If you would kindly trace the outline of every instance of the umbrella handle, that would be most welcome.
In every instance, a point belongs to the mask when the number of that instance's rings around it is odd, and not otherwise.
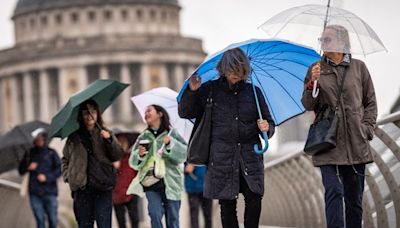
[[[164,149],[166,145],[163,143],[161,148],[156,152],[160,155],[163,153],[163,149]],[[172,126],[167,136],[170,137],[172,133],[173,129]]]
[[[266,152],[269,146],[268,140],[268,136],[266,131],[262,132],[263,134],[263,136],[265,144],[264,148],[260,150],[259,149],[257,144],[254,145],[254,149],[255,153],[260,154],[262,154]]]
[[[97,121],[96,122],[96,126],[101,132],[103,129]],[[111,136],[110,138],[106,139],[104,139],[105,141],[111,144],[112,142]]]
[[[263,133],[264,143],[265,141],[265,147],[261,150],[258,149],[258,145],[256,144],[254,145],[254,149],[255,153],[260,154],[262,154],[266,152],[269,146],[268,141],[268,136],[266,131],[265,131],[261,133]],[[259,102],[256,91],[256,88],[252,77],[250,77],[251,82],[255,99],[256,103],[257,111],[258,111],[259,119],[263,119]]]
[[[313,85],[313,89],[312,94],[313,98],[314,98],[318,97],[319,93],[319,89],[317,87],[318,83],[317,80],[314,80]]]

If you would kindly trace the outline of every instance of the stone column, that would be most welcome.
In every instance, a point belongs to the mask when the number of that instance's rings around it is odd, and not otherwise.
[[[1,109],[0,113],[1,111],[3,114],[3,118],[4,120],[3,125],[4,129],[7,129],[10,124],[10,110],[11,112],[10,105],[10,100],[11,98],[7,91],[9,91],[8,87],[10,86],[10,82],[4,75],[2,81],[1,86],[0,95],[3,102],[2,106],[0,107]]]
[[[99,66],[99,69],[100,79],[107,79],[109,78],[109,74],[108,71],[107,66],[102,64],[102,65]]]
[[[10,98],[6,103],[6,107],[12,111],[8,111],[8,117],[7,121],[9,126],[6,127],[10,128],[13,127],[18,124],[24,121],[19,118],[21,117],[20,113],[23,110],[19,110],[18,97],[18,92],[17,80],[15,76],[8,78],[9,82],[9,88],[8,86]],[[33,116],[33,111],[31,111],[31,115]]]
[[[68,67],[59,68],[59,81],[58,79],[59,85],[58,84],[61,107],[63,105],[64,105],[73,94],[87,87],[87,77],[85,69],[83,66],[66,66]]]
[[[141,82],[141,89],[140,93],[141,93],[150,89],[150,79],[149,64],[147,63],[142,63],[141,68],[140,76]]]
[[[5,114],[6,110],[7,110],[4,104],[5,102],[6,97],[4,92],[5,90],[3,81],[5,80],[3,78],[2,80],[0,75],[0,110],[0,134],[4,134],[5,129],[5,125],[6,121]]]
[[[50,105],[49,98],[50,100],[49,81],[49,76],[47,70],[43,70],[39,72],[39,76],[40,94],[40,117],[42,121],[49,122],[50,120]]]
[[[124,90],[124,92],[120,95],[120,99],[121,103],[120,104],[122,115],[120,115],[122,118],[123,122],[131,122],[132,118],[132,114],[131,110],[133,105],[130,99],[131,95],[131,91],[129,87]],[[122,63],[121,66],[121,79],[120,77],[121,82],[129,84],[131,83],[131,79],[130,75],[129,64],[127,63]]]
[[[109,75],[107,67],[105,64],[101,64],[100,67],[99,73],[100,75],[100,79],[109,79]],[[111,123],[112,121],[112,110],[109,106],[105,111],[102,116],[106,121],[106,122]]]
[[[175,64],[174,69],[174,74],[175,80],[177,84],[176,86],[178,91],[179,90],[182,88],[184,81],[189,75],[186,75],[181,64]]]
[[[60,105],[61,106],[65,105],[68,100],[69,96],[68,87],[68,68],[62,67],[63,68],[59,68],[59,74],[58,89],[59,93]]]
[[[23,96],[24,108],[24,121],[32,121],[34,118],[34,104],[32,86],[32,78],[30,73],[24,73],[23,76],[23,88],[24,92]],[[13,93],[16,93],[17,89],[16,88],[15,78],[13,78],[14,85],[15,85]],[[16,115],[16,113],[13,114]]]
[[[162,64],[159,64],[160,73],[159,78],[160,76],[160,82],[162,83],[160,83],[162,87],[169,87],[173,86],[169,84],[171,83],[169,80],[168,75],[168,71],[167,67],[165,63],[160,63]]]
[[[79,78],[80,88],[81,90],[86,88],[88,86],[89,82],[88,76],[85,66],[79,66]]]

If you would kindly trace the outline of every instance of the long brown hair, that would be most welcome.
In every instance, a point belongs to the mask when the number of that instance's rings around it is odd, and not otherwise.
[[[239,48],[235,48],[229,50],[224,53],[222,57],[217,66],[217,69],[221,77],[225,77],[227,72],[232,72],[236,74],[242,78],[244,80],[246,80],[250,72],[251,68],[249,61],[247,57],[243,51]]]
[[[82,103],[81,103],[79,107],[78,120],[79,123],[81,128],[86,126],[85,125],[83,118],[83,111],[88,111],[88,106],[90,106],[94,108],[97,113],[97,122],[100,126],[103,129],[107,130],[107,129],[102,118],[99,106],[96,101],[92,100],[94,99],[89,99]]]

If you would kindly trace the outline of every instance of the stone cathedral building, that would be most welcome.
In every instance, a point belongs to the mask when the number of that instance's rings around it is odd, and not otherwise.
[[[50,122],[51,118],[70,96],[97,79],[111,79],[132,84],[105,113],[106,122],[113,126],[123,125],[132,129],[142,121],[129,98],[144,91],[164,85],[178,91],[187,75],[205,58],[201,40],[182,36],[180,32],[180,7],[177,0],[18,0],[12,17],[15,33],[15,46],[0,51],[0,133],[17,124],[32,120],[41,120]]]

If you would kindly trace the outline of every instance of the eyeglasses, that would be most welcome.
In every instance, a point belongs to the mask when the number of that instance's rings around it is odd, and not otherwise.
[[[332,38],[328,37],[322,37],[318,38],[318,41],[321,43],[330,43],[332,40]]]

